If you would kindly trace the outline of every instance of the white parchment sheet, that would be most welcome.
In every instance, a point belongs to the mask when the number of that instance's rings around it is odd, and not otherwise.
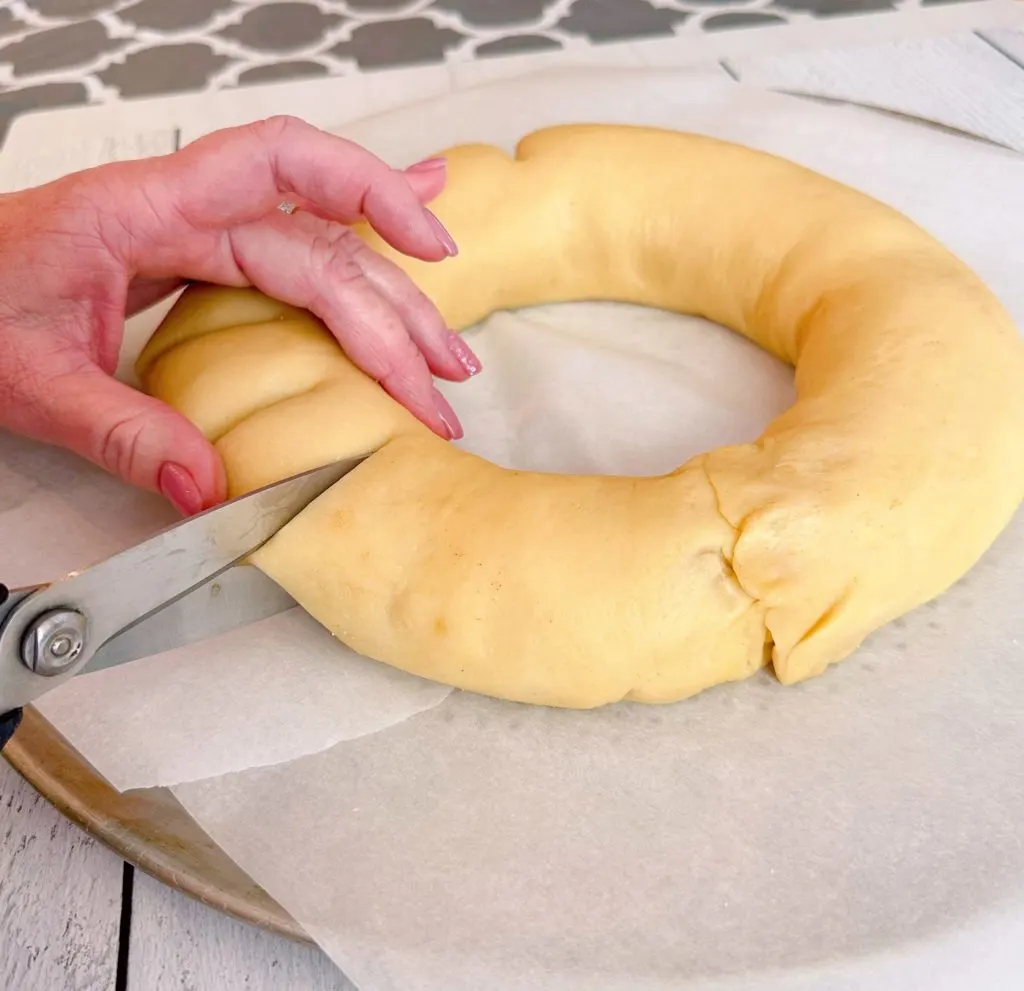
[[[298,761],[174,788],[176,795],[223,848],[294,915],[363,991],[722,989],[1016,989],[1024,969],[1024,669],[1024,515],[1020,515],[984,560],[949,595],[880,631],[852,658],[813,682],[785,690],[767,673],[671,707],[617,705],[590,714],[544,710],[454,693],[445,702],[396,726]],[[673,466],[695,451],[750,436],[790,399],[788,372],[735,336],[705,324],[623,307],[581,304],[496,316],[470,334],[488,372],[467,386],[444,388],[469,428],[466,444],[502,463],[531,468],[647,473]],[[724,84],[674,88],[672,73],[565,73],[457,96],[345,129],[345,133],[402,162],[458,140],[489,140],[508,145],[531,127],[563,120],[641,121],[712,133],[781,153],[886,199],[932,230],[981,272],[1020,321],[1024,316],[1024,162],[1012,154],[865,112],[813,106]]]
[[[40,706],[74,744],[121,788],[180,780],[174,792],[215,840],[298,919],[363,991],[711,989],[1014,988],[1024,965],[1024,783],[1024,669],[1024,519],[1020,515],[983,562],[949,595],[880,632],[854,657],[813,682],[784,690],[767,673],[671,707],[615,706],[593,713],[552,712],[455,693],[380,668],[303,629],[301,614],[277,617],[284,649],[255,651],[259,631],[232,633],[215,650],[202,646],[76,680]],[[777,152],[887,200],[921,222],[978,270],[1024,326],[1024,161],[1011,153],[857,110],[827,108],[673,71],[607,70],[552,73],[451,96],[344,128],[344,132],[400,166],[463,139],[511,145],[534,126],[580,120],[638,122],[701,131]],[[643,474],[665,470],[714,445],[752,438],[792,397],[791,373],[742,339],[702,322],[620,306],[580,304],[496,316],[469,334],[487,372],[469,384],[442,387],[467,426],[466,447],[516,467]],[[43,578],[138,539],[159,510],[60,456],[2,439],[24,467],[0,488],[0,542],[17,541],[22,571]],[[173,697],[199,740],[194,745],[135,711]],[[264,720],[278,738],[270,749],[250,732]],[[373,682],[349,696],[355,670]],[[187,670],[190,691],[174,687]]]

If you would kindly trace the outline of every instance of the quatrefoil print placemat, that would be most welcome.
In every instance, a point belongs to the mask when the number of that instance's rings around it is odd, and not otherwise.
[[[10,0],[0,6],[0,139],[16,115],[32,110],[74,106],[424,65],[674,37],[706,37],[739,31],[783,32],[797,25],[863,19],[867,14],[896,17],[973,0],[273,0]]]

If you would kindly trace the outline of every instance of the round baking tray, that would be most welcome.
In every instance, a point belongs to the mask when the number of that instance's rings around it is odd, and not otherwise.
[[[61,813],[124,860],[157,879],[230,916],[297,941],[312,942],[300,926],[264,890],[252,881],[203,831],[167,789],[157,788],[121,794],[104,781],[39,712],[28,706],[21,725],[2,753],[11,765]]]

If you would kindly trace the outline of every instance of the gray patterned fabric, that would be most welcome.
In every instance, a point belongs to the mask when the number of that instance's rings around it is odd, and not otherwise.
[[[224,88],[291,79],[559,49],[566,47],[763,26],[767,28],[802,21],[971,0],[5,0],[0,7],[0,141],[14,116],[27,110]]]

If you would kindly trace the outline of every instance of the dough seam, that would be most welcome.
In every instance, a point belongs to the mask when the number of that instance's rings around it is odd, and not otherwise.
[[[259,320],[248,320],[235,324],[217,325],[204,329],[200,332],[166,345],[155,335],[145,347],[136,362],[136,374],[141,378],[145,376],[155,364],[184,343],[198,340],[221,332],[228,329],[251,328],[288,319],[288,315],[284,312]],[[202,285],[200,282],[193,285]],[[156,341],[156,346],[151,342]]]
[[[857,583],[855,578],[822,610],[818,616],[802,633],[789,649],[790,653],[827,627],[845,607],[854,593]],[[764,609],[764,623],[766,648],[770,650],[770,662],[776,677],[784,684],[792,683],[783,678],[775,668],[775,652],[777,645],[771,627],[770,618],[771,606],[764,603],[762,599],[752,593],[744,584],[733,563],[732,556],[722,551],[723,564],[728,568],[728,573],[738,589],[751,600],[752,605],[762,605]],[[714,497],[715,510],[725,524],[731,528],[734,534],[733,553],[743,535],[745,519],[737,524],[733,524],[726,516],[721,507],[720,497],[705,459],[702,457],[700,464]]]
[[[850,600],[857,586],[857,582],[855,578],[851,583],[844,588],[800,637],[794,645],[794,649],[822,630],[833,621]]]
[[[763,605],[761,599],[745,587],[733,563],[735,549],[743,533],[743,524],[735,525],[729,520],[722,509],[721,498],[713,479],[705,456],[700,457],[699,466],[706,479],[713,498],[715,511],[725,525],[733,532],[732,553],[726,553],[724,549],[720,553],[723,565],[726,570],[726,576],[749,601],[751,608]],[[774,639],[767,623],[767,616],[765,616],[764,629],[767,644],[774,647]]]
[[[243,424],[253,416],[257,414],[263,414],[293,400],[310,395],[325,386],[332,384],[334,380],[330,378],[324,378],[311,386],[276,400],[268,405],[249,410],[232,421],[229,426],[218,434],[212,433],[206,437],[215,446],[225,440],[235,429]]]

